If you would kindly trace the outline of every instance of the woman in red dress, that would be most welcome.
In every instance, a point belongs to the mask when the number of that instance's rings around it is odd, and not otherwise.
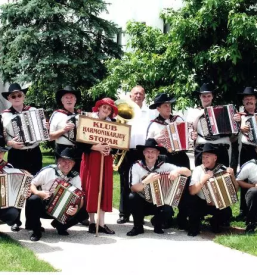
[[[100,207],[99,232],[109,234],[115,234],[115,232],[105,225],[104,218],[105,216],[105,212],[112,212],[113,181],[113,166],[112,168],[113,160],[111,153],[110,155],[111,150],[110,145],[101,143],[93,145],[87,144],[87,150],[84,150],[82,157],[80,172],[80,176],[82,181],[82,187],[86,194],[86,201],[85,205],[86,209],[89,214],[89,233],[96,233],[95,213],[97,212],[99,186],[100,174],[101,154],[104,154],[103,179],[102,195]],[[118,114],[118,110],[111,98],[105,98],[96,102],[95,106],[92,108],[93,112],[91,117],[101,119],[99,120],[113,121],[113,118]]]

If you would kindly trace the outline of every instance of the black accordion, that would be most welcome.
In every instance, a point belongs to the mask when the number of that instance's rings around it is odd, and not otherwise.
[[[219,209],[223,209],[237,202],[238,201],[237,194],[232,178],[229,173],[225,171],[214,174],[214,177],[210,178],[207,182],[202,188],[202,190],[208,204],[215,205],[215,207]]]
[[[244,135],[248,136],[247,137],[248,141],[256,145],[257,145],[257,113],[254,113],[254,115],[246,119],[245,124],[250,127],[250,131]]]
[[[18,137],[18,141],[23,142],[26,146],[30,146],[36,142],[45,141],[50,139],[48,130],[45,125],[46,121],[46,120],[43,109],[31,109],[33,110],[24,111],[11,120],[12,128],[13,126],[14,136]]]
[[[162,206],[165,204],[168,205],[177,207],[179,203],[185,187],[187,179],[188,178],[184,176],[180,176],[174,180],[170,180],[169,177],[169,173],[163,172],[165,173],[160,173],[160,179],[151,183],[147,184],[146,185],[143,191],[144,197],[147,202],[155,204],[157,207]]]
[[[213,107],[212,106],[204,108],[204,116],[200,118],[200,122],[204,137],[219,135],[224,135],[237,134],[239,130],[239,128],[238,124],[233,118],[233,117],[235,113],[235,109],[234,105],[230,104],[226,105]]]
[[[28,191],[30,187],[33,176],[29,173],[27,171],[13,168],[4,168],[3,171],[4,172],[0,174],[0,208],[16,207],[17,208],[21,209],[24,205]]]

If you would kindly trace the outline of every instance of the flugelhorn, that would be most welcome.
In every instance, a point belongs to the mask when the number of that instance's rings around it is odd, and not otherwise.
[[[129,99],[119,99],[115,101],[115,103],[118,109],[118,114],[116,118],[116,122],[123,124],[125,124],[129,121],[134,118],[136,114],[140,109],[138,105],[131,100]],[[113,159],[113,170],[117,172],[126,154],[126,151],[124,150],[118,150],[114,156]]]

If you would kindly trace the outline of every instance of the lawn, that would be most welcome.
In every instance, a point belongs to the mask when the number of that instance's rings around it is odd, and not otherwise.
[[[37,258],[32,251],[24,247],[6,235],[0,232],[0,271],[3,272],[53,272],[59,270],[54,269],[50,264],[44,261]]]

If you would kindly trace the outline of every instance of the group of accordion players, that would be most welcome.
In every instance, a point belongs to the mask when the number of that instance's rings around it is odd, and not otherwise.
[[[177,225],[179,229],[187,231],[188,236],[195,236],[201,233],[201,222],[207,214],[211,215],[210,223],[211,229],[214,233],[220,232],[223,226],[228,226],[232,217],[231,205],[240,202],[240,217],[246,221],[245,233],[254,233],[257,221],[257,112],[256,107],[257,95],[252,87],[247,87],[242,91],[238,91],[237,95],[243,106],[239,111],[231,104],[220,106],[212,106],[215,93],[210,83],[204,83],[197,92],[202,107],[196,108],[186,122],[181,116],[173,114],[172,109],[177,99],[165,93],[157,94],[149,108],[145,102],[145,89],[139,85],[133,87],[125,105],[129,113],[133,109],[132,119],[125,119],[125,123],[130,126],[129,148],[121,153],[106,142],[85,143],[77,141],[78,118],[82,115],[74,106],[81,101],[81,92],[68,85],[55,93],[56,101],[60,108],[54,111],[49,121],[46,121],[43,109],[37,109],[24,104],[27,89],[22,89],[18,83],[12,83],[7,92],[2,93],[3,97],[11,103],[11,107],[3,111],[1,115],[0,160],[0,193],[0,220],[10,225],[12,231],[19,231],[22,224],[20,219],[21,209],[25,208],[25,228],[32,232],[29,237],[32,242],[40,240],[45,229],[41,225],[40,218],[53,219],[51,223],[59,235],[69,235],[68,228],[80,223],[88,226],[88,233],[116,234],[105,222],[105,212],[112,212],[113,188],[113,160],[121,156],[118,166],[114,162],[120,176],[120,202],[118,224],[128,223],[133,216],[133,226],[126,235],[130,237],[144,233],[144,216],[153,215],[151,221],[155,234],[165,234],[164,230],[173,226],[174,208],[178,208]],[[92,109],[87,113],[92,119],[121,124],[119,117],[124,110],[124,101],[103,98],[97,101]],[[39,144],[47,140],[55,140],[55,153],[56,163],[42,168],[42,156]],[[239,150],[239,171],[232,161],[232,148]],[[190,167],[188,153],[194,152],[194,167]],[[7,161],[3,160],[5,152],[8,152]],[[240,201],[237,193],[240,188]]]

